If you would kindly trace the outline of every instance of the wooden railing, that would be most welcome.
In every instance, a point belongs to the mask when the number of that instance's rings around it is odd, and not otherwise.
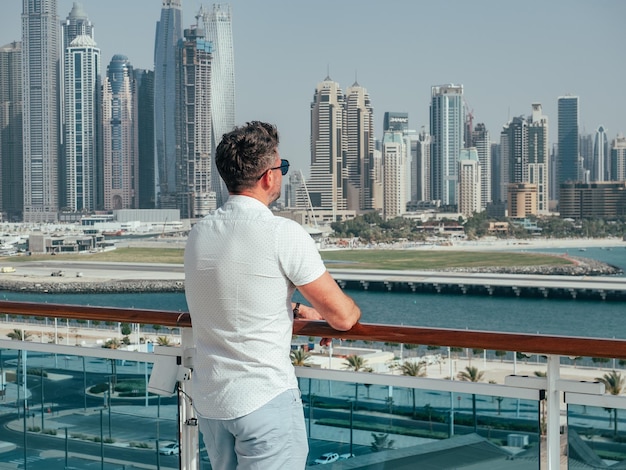
[[[315,321],[295,320],[293,331],[295,335],[414,344],[447,346],[523,352],[547,355],[599,357],[610,358],[626,358],[626,340],[515,333],[416,327],[360,323],[348,331],[336,331],[325,322]],[[49,317],[148,324],[155,324],[170,327],[192,327],[191,318],[187,312],[177,312],[129,308],[99,307],[41,303],[0,301],[0,314]]]

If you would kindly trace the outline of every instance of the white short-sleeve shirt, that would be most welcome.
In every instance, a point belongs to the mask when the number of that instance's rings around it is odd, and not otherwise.
[[[301,226],[293,221],[275,216],[262,202],[250,197],[237,195],[229,198],[226,204],[197,223],[190,233],[185,251],[185,294],[192,322],[196,351],[193,375],[194,407],[201,416],[214,419],[235,419],[256,410],[287,389],[298,387],[295,373],[289,356],[293,324],[291,298],[296,286],[305,285],[319,278],[326,270],[313,240]]]

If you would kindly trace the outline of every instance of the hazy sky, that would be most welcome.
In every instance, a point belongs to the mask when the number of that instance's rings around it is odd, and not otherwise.
[[[530,115],[532,102],[540,102],[549,119],[551,142],[557,141],[557,97],[568,94],[580,96],[580,131],[590,133],[604,124],[610,139],[626,131],[626,0],[527,0],[523,2],[504,0],[376,0],[233,0],[232,4],[236,71],[237,123],[260,118],[277,124],[281,137],[281,154],[292,162],[292,168],[308,172],[310,157],[310,105],[316,85],[328,75],[345,90],[356,81],[368,90],[374,108],[376,137],[381,137],[384,111],[408,112],[411,129],[428,128],[428,114],[431,86],[449,83],[463,84],[466,101],[473,111],[475,123],[484,122],[496,142],[503,125],[513,116]],[[101,50],[104,70],[115,53],[124,53],[136,68],[152,68],[155,25],[160,16],[161,0],[85,0],[81,1],[95,28],[95,38]],[[0,46],[21,38],[22,0],[0,0]],[[200,4],[210,8],[213,3],[199,0],[183,0],[183,27],[193,24]],[[63,20],[72,8],[72,0],[58,0],[58,16]]]

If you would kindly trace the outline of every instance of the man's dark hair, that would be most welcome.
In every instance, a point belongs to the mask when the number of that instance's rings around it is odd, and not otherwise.
[[[254,186],[263,172],[274,166],[279,142],[278,132],[274,125],[258,121],[251,121],[242,126],[236,127],[230,132],[223,135],[222,139],[216,150],[216,166],[230,193],[236,193]]]

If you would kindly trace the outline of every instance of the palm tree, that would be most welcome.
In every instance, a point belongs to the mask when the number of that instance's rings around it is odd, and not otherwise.
[[[343,365],[345,370],[351,370],[356,372],[360,371],[364,371],[367,367],[367,360],[361,356],[353,354],[354,355],[348,355]],[[357,408],[358,394],[358,387],[359,383],[355,381],[355,393],[354,410],[358,409]]]
[[[467,366],[464,370],[459,372],[457,375],[458,380],[463,381],[477,382],[481,381],[484,377],[484,371],[479,371],[477,367]]]
[[[626,380],[620,373],[614,370],[605,374],[600,378],[596,378],[596,380],[604,384],[606,389],[606,392],[612,395],[620,395],[623,391]],[[618,425],[617,414],[617,409],[615,408],[613,409],[614,417],[614,436],[617,436]]]
[[[290,356],[292,365],[297,366],[302,366],[306,367],[310,366],[311,354],[304,350],[300,348],[291,351]]]
[[[461,381],[479,382],[483,379],[484,375],[484,371],[479,371],[477,367],[467,366],[464,371],[461,371],[457,374],[457,378]],[[474,427],[474,432],[478,431],[477,430],[477,425],[476,402],[476,395],[472,393],[472,408]]]
[[[13,331],[7,334],[7,338],[8,337],[12,340],[22,341],[26,341],[31,335],[26,331],[19,329],[14,329]]]
[[[426,370],[424,370],[425,362],[420,362],[410,361],[406,360],[408,361],[404,361],[400,368],[402,375],[416,377],[426,377]],[[412,397],[413,417],[415,417],[416,411],[415,388],[412,388]]]
[[[166,336],[158,336],[157,339],[157,345],[162,346],[170,346],[171,344],[170,339]]]

